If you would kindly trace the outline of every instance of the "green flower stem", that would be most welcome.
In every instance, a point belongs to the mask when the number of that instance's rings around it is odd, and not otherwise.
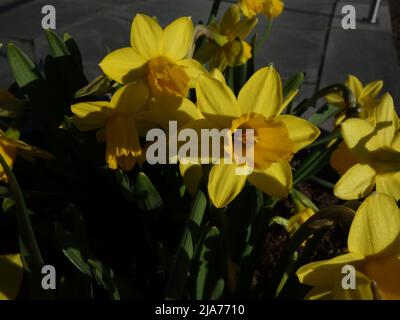
[[[208,23],[206,24],[211,24],[216,17],[218,13],[221,2],[221,0],[214,0],[214,2],[208,19]]]
[[[261,48],[268,39],[270,34],[270,32],[272,28],[273,20],[268,20],[267,24],[261,37],[256,43],[254,49],[254,54]]]
[[[207,198],[203,190],[199,188],[195,197],[192,208],[189,215],[180,244],[177,251],[176,258],[174,262],[170,273],[165,292],[165,299],[181,299],[183,295],[184,290],[187,277],[190,270],[190,266],[194,255],[194,248],[198,233],[207,205]]]

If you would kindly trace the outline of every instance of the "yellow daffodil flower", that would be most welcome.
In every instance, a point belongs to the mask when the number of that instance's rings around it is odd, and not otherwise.
[[[200,62],[209,64],[210,69],[217,68],[223,72],[227,66],[238,66],[248,62],[246,61],[252,57],[252,48],[245,40],[257,24],[257,19],[241,19],[239,7],[236,5],[232,5],[225,13],[220,23],[215,23],[209,27],[212,41],[209,42],[200,47],[195,56]]]
[[[284,8],[284,3],[280,0],[239,0],[240,8],[244,16],[248,18],[252,18],[259,14],[263,14],[271,20],[277,18],[282,12]]]
[[[33,157],[31,156],[47,159],[53,159],[53,155],[52,155],[46,151],[33,146],[29,145],[22,141],[18,139],[19,133],[17,135],[9,136],[0,129],[0,153],[10,168],[12,168],[14,162],[18,154],[29,160]],[[12,94],[6,91],[0,91],[0,104],[15,101],[17,100]],[[8,183],[8,179],[6,174],[2,166],[0,164],[0,181]]]
[[[400,141],[399,120],[395,110],[392,97],[388,94],[385,94],[377,106],[374,111],[374,118],[375,126],[366,120],[357,118],[346,119],[341,125],[341,130],[345,145],[338,148],[331,158],[332,166],[343,174],[335,186],[334,192],[337,197],[346,200],[359,199],[368,195],[376,187],[377,192],[389,194],[397,200],[400,200]],[[349,151],[352,156],[347,156]]]
[[[285,101],[282,95],[282,86],[280,76],[273,67],[265,67],[256,72],[243,87],[237,98],[228,86],[222,82],[205,75],[200,75],[196,89],[198,109],[192,104],[192,117],[197,118],[182,127],[195,130],[200,138],[202,129],[216,129],[220,132],[225,129],[229,129],[233,133],[238,129],[254,129],[254,135],[254,170],[251,174],[236,175],[238,168],[245,168],[247,164],[228,163],[213,164],[209,176],[208,191],[214,205],[219,208],[227,205],[237,196],[244,186],[246,180],[266,193],[275,197],[286,197],[292,185],[292,174],[289,162],[293,154],[313,142],[318,136],[320,132],[316,127],[307,121],[291,115],[281,115],[282,111],[298,92],[294,91]],[[180,114],[169,111],[167,119],[174,119],[188,113],[181,110]],[[191,102],[187,100],[186,104],[189,108]],[[200,112],[195,117],[194,112]],[[244,143],[243,139],[237,143]],[[200,144],[198,150],[203,149]],[[231,158],[236,158],[231,154]]]
[[[23,268],[21,259],[20,254],[8,254],[6,255],[0,255],[0,300],[11,300],[15,299],[17,295],[22,282],[23,272]]]
[[[400,211],[394,199],[386,194],[375,193],[366,199],[358,209],[350,229],[348,240],[348,253],[329,260],[314,262],[301,267],[296,273],[301,283],[314,287],[305,298],[309,299],[373,299],[376,295],[371,288],[371,282],[375,280],[379,294],[384,299],[400,299],[400,222]],[[355,268],[355,288],[344,289],[342,285],[343,276],[347,275],[342,273],[342,269],[346,264]]]
[[[143,127],[144,120],[142,115],[146,114],[146,105],[148,100],[149,94],[148,88],[143,84],[132,83],[121,88],[114,93],[110,102],[106,101],[84,102],[72,105],[71,109],[75,116],[72,120],[75,125],[82,131],[89,131],[105,127],[105,131],[98,131],[98,140],[103,140],[105,137],[106,147],[106,161],[110,169],[116,169],[119,167],[127,171],[131,170],[137,161],[141,161],[142,151],[139,140],[139,135],[145,131]]]
[[[345,83],[346,86],[350,89],[354,96],[359,111],[358,116],[369,121],[373,121],[373,117],[374,109],[377,103],[377,98],[383,86],[383,81],[375,81],[370,83],[365,86],[362,83],[357,77],[353,75],[349,75]],[[347,108],[345,108],[346,104],[344,99],[342,95],[338,93],[333,93],[326,96],[326,99],[328,103],[336,106],[343,109],[336,117],[335,125],[339,125],[346,117]]]
[[[192,46],[194,34],[193,25],[190,17],[183,17],[176,20],[169,25],[163,30],[155,19],[139,13],[133,20],[131,31],[131,47],[123,48],[112,52],[101,61],[100,66],[104,73],[115,81],[124,84],[140,80],[144,82],[149,86],[151,95],[156,96],[186,96],[190,87],[194,87],[195,81],[200,73],[204,72],[203,67],[198,62],[193,59],[187,59],[186,57]]]

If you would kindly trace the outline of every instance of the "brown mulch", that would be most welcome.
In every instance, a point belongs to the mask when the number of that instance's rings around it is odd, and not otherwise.
[[[391,16],[394,40],[398,55],[399,60],[400,62],[400,1],[398,0],[389,0],[389,3]]]

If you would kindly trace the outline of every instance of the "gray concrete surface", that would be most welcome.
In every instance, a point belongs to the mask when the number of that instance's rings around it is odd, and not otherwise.
[[[285,0],[286,8],[284,12],[275,22],[268,42],[257,57],[256,63],[259,68],[272,61],[285,79],[303,70],[307,73],[306,83],[299,99],[311,95],[317,87],[336,82],[343,82],[349,72],[356,75],[365,83],[379,78],[385,81],[385,89],[395,97],[396,104],[400,105],[400,70],[394,50],[388,5],[384,2],[380,12],[378,25],[371,25],[362,21],[368,14],[370,0]],[[212,0],[0,0],[0,41],[5,44],[11,41],[19,45],[37,62],[47,54],[48,50],[41,24],[41,8],[46,4],[53,4],[57,11],[57,32],[61,34],[67,32],[75,38],[79,45],[84,59],[85,71],[90,80],[101,72],[97,65],[107,51],[128,45],[131,18],[139,12],[157,16],[161,23],[165,24],[182,15],[191,15],[194,21],[206,21],[212,5]],[[345,4],[354,4],[357,10],[357,30],[342,30],[340,22],[342,18],[341,7]],[[12,78],[6,59],[4,47],[0,51],[0,87],[6,88],[11,82]],[[261,33],[266,23],[262,17],[256,31]],[[221,8],[221,13],[234,1],[224,1]]]

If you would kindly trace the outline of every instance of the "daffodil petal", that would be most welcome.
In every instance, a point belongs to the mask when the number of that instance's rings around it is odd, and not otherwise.
[[[164,40],[163,30],[155,19],[146,15],[142,14],[137,14],[133,20],[132,24],[131,33],[131,45],[140,55],[146,61],[162,55],[163,46]]]
[[[344,289],[342,285],[342,281],[344,274],[337,277],[333,284],[333,288],[332,297],[333,300],[373,300],[374,296],[371,287],[371,280],[366,276],[362,273],[356,270],[355,278],[356,288],[354,289]]]
[[[333,287],[333,281],[341,274],[342,266],[347,265],[358,266],[365,258],[362,254],[354,253],[349,253],[347,254],[341,255],[329,260],[319,261],[310,263],[301,267],[296,273],[298,278],[301,283],[315,287],[320,287],[329,286]]]
[[[222,162],[224,154],[224,148],[226,144],[231,137],[229,135],[227,138],[226,134],[218,129],[218,125],[208,119],[202,118],[190,122],[182,126],[179,130],[178,137],[184,129],[189,129],[194,131],[195,136],[198,137],[197,141],[197,155],[195,156],[187,157],[181,156],[181,158],[185,158],[185,160],[194,163],[200,163],[207,164],[214,163],[219,160]],[[214,156],[213,154],[214,148],[218,149],[218,142],[219,144],[219,153]],[[178,150],[186,142],[184,141],[178,141]]]
[[[220,208],[227,206],[242,190],[246,181],[246,175],[237,175],[236,168],[237,170],[238,166],[234,164],[217,164],[212,167],[210,172],[208,186],[208,192],[211,200],[215,207]]]
[[[400,232],[400,211],[394,199],[387,195],[378,193],[374,193],[365,200],[358,209],[350,229],[348,239],[348,247],[350,252],[357,252],[366,256],[372,256],[381,254],[391,249],[393,245],[398,243]]]
[[[273,197],[286,198],[292,187],[292,173],[290,165],[287,160],[281,160],[283,161],[274,163],[266,169],[262,171],[257,170],[248,176],[248,181],[253,185],[261,189],[265,193]]]
[[[317,139],[320,134],[320,130],[314,125],[310,122],[298,117],[290,115],[282,115],[275,118],[284,122],[288,130],[290,140],[294,143],[295,147],[294,152],[297,152],[312,143]]]
[[[284,96],[284,100],[282,105],[278,113],[279,116],[284,110],[285,110],[288,105],[292,102],[299,92],[299,90],[297,89],[289,92],[285,98]]]
[[[382,90],[383,86],[383,81],[379,80],[380,81],[376,81],[372,82],[365,86],[362,92],[360,99],[368,98],[369,100],[374,99],[378,96],[379,92]]]
[[[345,102],[342,95],[337,93],[332,93],[326,96],[325,97],[326,101],[330,104],[337,106],[341,108],[344,108],[345,104]]]
[[[346,83],[347,87],[352,91],[357,101],[359,101],[361,94],[363,90],[363,86],[361,82],[357,77],[353,75],[349,75],[347,80]]]
[[[340,179],[336,184],[334,188],[334,194],[339,198],[345,200],[351,200],[364,198],[366,196],[371,193],[375,185],[376,171],[370,166],[366,164],[356,164],[347,171]]]
[[[398,125],[399,123],[397,114],[394,105],[393,98],[389,94],[385,94],[380,101],[378,105],[375,109],[375,117],[378,137],[380,145],[387,147],[391,147],[396,134],[399,129]]]
[[[224,76],[220,70],[216,68],[213,69],[213,70],[209,72],[209,76],[210,76],[215,79],[221,82],[226,85],[226,81]]]
[[[337,148],[332,154],[330,161],[331,165],[341,176],[346,173],[349,169],[358,163],[357,159],[354,156],[345,143],[345,142],[342,141]]]
[[[0,300],[11,300],[15,299],[17,295],[21,285],[23,276],[23,267],[21,259],[20,254],[9,254],[5,255],[0,255]]]
[[[282,90],[282,85],[280,77],[277,71],[271,66],[269,67],[265,67],[257,71],[253,75],[243,87],[240,92],[238,98],[238,102],[241,109],[241,114],[252,113],[258,113],[264,115],[267,119],[278,115],[283,103]]]
[[[197,108],[191,101],[187,99],[182,97],[167,96],[165,97],[156,97],[149,102],[149,109],[151,113],[154,118],[164,130],[168,130],[170,121],[177,121],[178,128],[192,121],[204,118],[200,112]]]
[[[197,100],[198,106],[201,112],[207,118],[218,124],[223,128],[230,128],[233,119],[240,117],[239,108],[235,97],[231,89],[226,85],[217,80],[210,77],[201,75],[198,80],[196,88]]]
[[[230,32],[232,27],[235,25],[240,22],[240,11],[238,6],[236,5],[231,5],[228,9],[224,14],[220,25],[220,33],[224,35],[228,35]]]
[[[400,265],[400,260],[393,256],[387,256],[383,257],[380,257],[376,259],[369,259],[363,268],[363,272],[371,279],[376,281],[379,293],[384,300],[400,300],[400,279],[399,275]],[[357,287],[359,286],[359,282],[357,280]]]
[[[149,97],[149,91],[146,85],[142,83],[133,83],[125,86],[117,90],[114,94],[111,100],[111,105],[114,106],[116,112],[128,114],[133,114],[142,111]]]
[[[17,155],[17,147],[7,142],[7,138],[5,137],[1,137],[0,140],[0,152],[2,156],[6,162],[9,167],[12,168],[14,162]],[[0,181],[2,181],[8,183],[8,178],[6,173],[3,168],[0,164]]]
[[[321,286],[315,287],[312,289],[307,294],[304,298],[304,300],[332,300],[332,286],[328,285],[330,286]]]
[[[198,187],[202,177],[202,169],[200,164],[184,164],[180,162],[179,165],[180,172],[182,176],[185,185],[189,193],[193,196],[196,194]]]
[[[364,160],[368,160],[370,156],[371,151],[375,151],[381,148],[377,139],[375,129],[368,121],[361,119],[351,118],[344,121],[341,125],[341,130],[342,136],[346,144],[353,154],[358,158]]]
[[[182,59],[186,56],[188,52],[191,47],[193,40],[193,30],[194,30],[192,21],[190,17],[182,17],[177,19],[167,26],[164,30],[164,49],[163,54],[164,54],[174,61]]]
[[[183,67],[186,74],[189,78],[190,79],[189,84],[190,88],[195,88],[198,78],[201,74],[207,74],[207,72],[205,68],[198,61],[194,59],[182,59],[184,60],[177,61],[177,64]]]
[[[398,172],[391,172],[380,174],[377,175],[376,180],[376,188],[377,192],[386,194],[391,196],[398,201],[399,199],[400,201],[400,171]]]
[[[71,119],[74,124],[79,130],[84,131],[88,131],[100,128],[104,125],[107,118],[111,116],[114,111],[110,103],[105,101],[99,101],[95,102],[84,102],[75,104],[71,106],[71,110],[76,116]]]
[[[145,65],[146,61],[134,50],[130,47],[119,49],[110,53],[101,61],[99,65],[103,72],[109,77],[119,83],[126,84],[132,82],[141,78],[146,74]]]

